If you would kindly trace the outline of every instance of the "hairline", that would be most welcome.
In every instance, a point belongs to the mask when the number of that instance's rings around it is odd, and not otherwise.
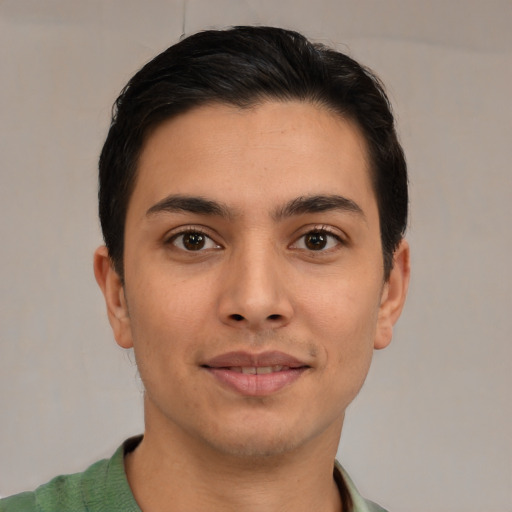
[[[363,127],[355,115],[337,108],[333,105],[322,99],[307,97],[302,98],[297,95],[290,94],[285,97],[278,94],[256,93],[245,102],[230,101],[224,98],[210,98],[203,101],[197,100],[194,104],[187,106],[176,112],[172,112],[160,119],[148,122],[144,129],[140,144],[133,162],[133,168],[124,210],[123,225],[121,261],[117,262],[111,259],[114,268],[124,284],[124,261],[126,222],[129,207],[138,181],[140,160],[150,138],[161,126],[178,118],[200,109],[218,105],[229,107],[243,111],[253,110],[267,103],[299,103],[311,105],[331,115],[338,120],[342,120],[349,124],[351,128],[357,131],[363,143],[362,153],[365,159],[365,165],[374,199],[375,199],[378,211],[379,231],[384,274],[384,279],[387,280],[390,269],[386,270],[385,258],[386,258],[382,229],[379,199],[376,182],[378,172],[371,150],[371,145]],[[157,117],[156,110],[152,114]]]

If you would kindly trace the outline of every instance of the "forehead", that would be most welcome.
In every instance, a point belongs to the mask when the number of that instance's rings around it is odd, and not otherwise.
[[[137,179],[128,210],[148,208],[169,194],[192,194],[223,201],[227,199],[234,207],[247,205],[257,199],[259,204],[286,201],[293,197],[315,194],[340,193],[356,195],[363,202],[373,199],[369,168],[368,154],[364,138],[356,124],[322,107],[299,101],[268,101],[249,108],[241,109],[230,105],[214,104],[196,108],[162,123],[149,136],[140,154]]]

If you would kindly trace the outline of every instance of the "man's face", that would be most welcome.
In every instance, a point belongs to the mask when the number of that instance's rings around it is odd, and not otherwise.
[[[219,104],[202,107],[163,123],[151,134],[141,154],[136,184],[127,212],[124,255],[125,289],[119,288],[119,305],[110,309],[117,342],[126,348],[133,345],[139,370],[146,390],[146,422],[148,430],[171,432],[224,453],[247,455],[280,453],[321,440],[337,442],[345,410],[359,390],[367,374],[374,347],[381,348],[390,341],[390,326],[399,314],[389,315],[389,284],[383,282],[383,264],[376,199],[371,186],[365,142],[355,125],[311,104],[296,102],[268,102],[247,110]]]

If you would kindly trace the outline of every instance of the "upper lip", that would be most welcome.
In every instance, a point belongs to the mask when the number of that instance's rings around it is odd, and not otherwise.
[[[204,362],[201,366],[215,368],[244,367],[258,367],[281,366],[292,368],[308,367],[308,364],[288,354],[278,351],[268,351],[256,354],[240,351],[233,351],[216,356]]]

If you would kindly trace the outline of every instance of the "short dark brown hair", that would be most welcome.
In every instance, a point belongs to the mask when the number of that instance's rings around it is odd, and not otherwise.
[[[196,107],[210,103],[223,103],[245,108],[270,99],[307,101],[321,105],[358,124],[366,140],[369,153],[371,178],[378,206],[385,278],[389,276],[395,251],[405,232],[408,212],[408,193],[407,168],[402,148],[398,140],[390,104],[381,82],[371,71],[344,54],[319,44],[312,43],[299,33],[281,28],[244,26],[223,30],[208,30],[185,38],[157,56],[136,73],[123,90],[114,105],[111,126],[99,160],[99,214],[105,242],[115,269],[123,277],[124,230],[128,205],[134,186],[139,158],[145,139],[153,128],[165,120]]]

